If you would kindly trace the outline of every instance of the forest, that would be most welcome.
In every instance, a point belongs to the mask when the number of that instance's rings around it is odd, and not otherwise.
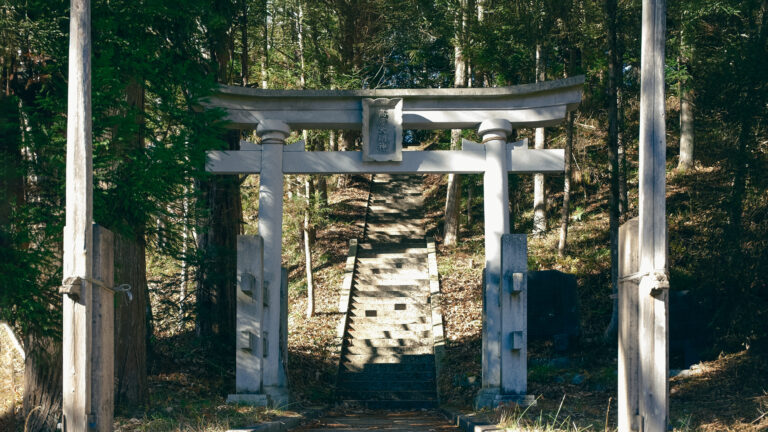
[[[221,111],[200,109],[220,84],[269,89],[351,89],[501,87],[585,75],[582,103],[559,127],[514,131],[536,148],[565,148],[565,175],[510,176],[511,232],[530,233],[529,270],[555,269],[576,275],[579,287],[581,337],[566,373],[546,360],[559,357],[547,343],[531,348],[531,387],[556,405],[567,392],[585,399],[568,407],[580,427],[608,428],[615,385],[619,225],[638,215],[638,157],[641,0],[92,0],[93,220],[115,234],[115,332],[115,399],[118,430],[226,430],[226,425],[257,420],[274,414],[223,404],[234,385],[235,244],[238,234],[254,234],[258,215],[258,176],[214,176],[205,171],[206,150],[238,149],[241,140],[257,141],[255,132],[228,130]],[[667,201],[670,286],[687,297],[687,319],[696,322],[698,363],[708,375],[697,382],[699,391],[673,382],[672,416],[678,430],[761,430],[768,422],[768,147],[768,0],[671,0],[667,2],[666,67]],[[0,0],[0,308],[0,318],[19,339],[26,354],[18,372],[0,376],[0,430],[55,430],[61,414],[62,283],[70,0]],[[283,260],[290,276],[290,377],[302,402],[330,403],[339,354],[332,354],[336,310],[348,239],[359,235],[370,176],[301,176],[287,176]],[[441,398],[463,408],[471,402],[479,369],[479,291],[483,257],[482,175],[449,175],[424,178],[430,234],[436,238],[451,363],[440,383]],[[425,149],[458,149],[462,138],[479,141],[475,130],[413,131],[404,134],[404,146]],[[315,151],[359,149],[360,131],[305,131],[293,135]],[[593,402],[598,405],[595,424],[578,416]],[[720,399],[718,409],[696,401]],[[586,377],[589,388],[572,384]]]

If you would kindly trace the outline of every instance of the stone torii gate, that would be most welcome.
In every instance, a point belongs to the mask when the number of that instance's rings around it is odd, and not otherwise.
[[[284,303],[286,282],[281,269],[284,174],[341,174],[364,173],[417,174],[484,174],[485,251],[486,261],[485,271],[482,368],[482,389],[477,401],[478,406],[494,406],[504,401],[531,403],[527,393],[527,244],[525,235],[509,235],[508,173],[561,173],[564,169],[564,150],[528,150],[526,141],[508,143],[507,138],[515,128],[553,126],[580,104],[583,76],[555,81],[501,88],[318,91],[253,89],[238,87],[223,87],[205,104],[209,108],[223,108],[232,128],[256,129],[262,145],[242,141],[240,151],[209,151],[207,171],[218,174],[260,174],[258,239],[240,238],[238,242],[238,296],[236,392],[228,400],[261,404],[286,402],[285,354],[286,310]],[[483,144],[464,140],[462,151],[402,151],[403,129],[451,129],[476,127]],[[304,151],[304,142],[284,145],[292,129],[362,129],[363,151],[313,152]]]

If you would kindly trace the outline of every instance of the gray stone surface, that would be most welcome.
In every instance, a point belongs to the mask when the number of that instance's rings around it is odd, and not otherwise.
[[[567,111],[575,109],[580,102],[584,76],[518,86],[497,88],[352,90],[267,90],[224,86],[203,105],[207,108],[224,108],[231,127],[250,128],[266,119],[277,119],[287,123],[296,129],[362,129],[362,98],[403,98],[403,128],[408,129],[437,129],[474,128],[485,120],[493,118],[505,119],[517,127],[540,127],[554,125],[564,120]]]
[[[402,117],[402,108],[403,102],[401,98],[388,99],[384,98],[371,99],[367,98],[362,100],[363,111],[362,116],[363,121],[362,130],[363,145],[362,156],[364,162],[396,162],[402,160],[402,142],[403,138]]]

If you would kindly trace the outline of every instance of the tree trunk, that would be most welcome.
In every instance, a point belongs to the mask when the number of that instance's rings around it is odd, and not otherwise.
[[[249,77],[248,52],[248,0],[240,0],[241,12],[241,18],[240,23],[241,29],[241,43],[242,47],[241,58],[241,83],[244,87],[248,85]]]
[[[684,171],[691,169],[694,165],[694,121],[693,106],[691,101],[692,97],[692,91],[689,83],[681,83],[680,116],[680,151],[678,169]]]
[[[261,58],[261,89],[268,89],[269,71],[268,73],[269,63],[269,52],[270,48],[269,39],[269,13],[267,0],[263,0],[263,50]]]
[[[201,184],[201,200],[207,209],[206,231],[198,235],[198,250],[202,251],[203,258],[197,273],[197,305],[198,309],[197,334],[204,342],[209,342],[220,352],[229,352],[234,349],[236,300],[236,248],[237,236],[241,233],[242,207],[240,192],[240,178],[235,175],[215,175]],[[229,49],[233,44],[231,38],[230,25],[227,20],[227,24],[217,26],[211,30],[212,51],[218,65],[217,78],[220,83],[228,84],[230,78],[227,72],[228,62],[230,55]],[[229,131],[224,138],[229,150],[239,150],[240,131]],[[228,20],[227,2],[215,2],[221,17]],[[265,17],[265,42],[267,35],[266,28],[268,21]],[[229,358],[234,357],[234,352],[230,352]]]
[[[620,83],[617,90],[618,108],[618,147],[619,169],[619,210],[620,220],[623,220],[629,209],[628,196],[628,170],[625,147],[624,131],[623,94],[621,83]],[[623,58],[623,55],[619,55],[619,58]]]
[[[129,302],[127,294],[120,293],[116,294],[115,315],[115,373],[116,385],[115,406],[120,407],[135,407],[144,405],[148,402],[147,361],[147,348],[146,344],[148,295],[147,290],[145,249],[143,233],[134,238],[129,238],[119,235],[114,236],[114,264],[115,286],[126,284],[130,285],[132,298]]]
[[[311,220],[312,198],[314,194],[313,186],[311,176],[307,175],[305,182],[305,188],[306,206],[304,214],[303,231],[307,288],[307,296],[308,294],[306,314],[307,318],[311,318],[314,314],[315,310],[315,290],[313,274],[313,266],[311,250],[313,242]]]
[[[611,319],[604,336],[608,339],[616,336],[618,328],[618,256],[619,206],[619,168],[618,145],[618,98],[617,89],[621,74],[619,61],[617,53],[617,0],[607,0],[605,5],[608,24],[608,99],[608,118],[609,122],[608,141],[610,165],[609,225],[610,236],[611,278],[611,291],[613,295]]]
[[[188,256],[189,234],[189,190],[186,185],[184,188],[182,223],[182,246],[181,277],[179,297],[179,308],[178,325],[179,331],[183,330],[186,311],[186,307],[187,287],[189,278],[188,271],[188,264],[189,260]]]
[[[447,246],[452,246],[457,243],[459,230],[460,190],[461,179],[460,175],[454,174],[449,174],[447,182],[447,190],[444,219],[445,223],[444,228],[444,236],[443,243]],[[460,8],[459,17],[456,23],[454,50],[454,63],[455,67],[454,86],[457,88],[466,87],[467,79],[467,59],[464,52],[464,46],[466,34],[467,18],[467,0],[460,0]],[[461,129],[455,129],[451,131],[451,150],[459,150],[461,147]]]
[[[574,124],[575,112],[569,112],[567,115],[566,138],[564,154],[565,153],[563,200],[561,212],[561,219],[560,234],[558,246],[558,257],[564,258],[567,246],[567,237],[569,221],[569,212],[571,189],[571,165],[574,130]]]
[[[208,229],[198,235],[198,250],[203,251],[203,260],[197,274],[197,333],[200,338],[211,342],[220,348],[231,349],[235,339],[236,277],[236,240],[241,231],[242,211],[238,177],[230,175],[218,175],[201,184],[201,200],[208,209],[208,220],[203,223]],[[239,131],[229,132],[227,139],[230,150],[237,150],[239,146]]]
[[[24,199],[24,174],[22,170],[22,138],[21,133],[22,127],[18,101],[17,97],[7,97],[0,95],[0,223],[4,229],[11,226],[11,218],[14,208],[22,204]],[[0,230],[0,247],[11,247],[8,239],[2,239],[4,230]]]
[[[357,138],[360,137],[360,131],[345,130],[340,132],[340,136],[339,151],[351,151],[354,149]],[[346,187],[351,177],[349,174],[341,174],[337,179],[337,187],[342,188]]]
[[[115,402],[116,406],[134,407],[146,404],[148,400],[147,361],[147,348],[146,343],[148,294],[147,290],[144,227],[142,218],[137,216],[136,220],[127,221],[132,230],[128,237],[115,236],[114,250],[115,262],[115,285],[129,284],[131,288],[132,301],[128,302],[124,294],[119,294],[115,309],[115,371],[116,387]],[[127,140],[125,146],[121,151],[126,155],[121,164],[131,164],[131,155],[144,149],[143,128],[144,120],[143,116],[145,92],[143,85],[136,79],[132,79],[126,89],[126,100],[129,107],[133,108],[138,112],[134,121],[138,126],[138,132]],[[123,182],[129,183],[134,180],[124,177]]]
[[[547,207],[545,185],[545,178],[544,174],[534,174],[534,202],[533,235],[542,235],[547,229],[547,222],[546,213]],[[536,82],[543,82],[546,78],[544,56],[542,42],[536,44]],[[546,140],[544,128],[535,128],[535,140],[534,149],[544,149]]]
[[[35,432],[40,431],[55,431],[61,417],[62,401],[62,349],[61,342],[54,337],[25,337],[26,350],[23,407],[24,418],[26,422],[25,431]]]
[[[728,208],[729,219],[726,238],[729,240],[730,246],[729,256],[731,268],[735,267],[737,262],[741,262],[741,257],[743,253],[741,246],[742,234],[742,217],[744,209],[744,196],[746,188],[748,167],[749,163],[749,143],[752,132],[752,121],[749,115],[745,115],[741,121],[736,153],[731,158],[733,175],[731,196],[730,196]]]

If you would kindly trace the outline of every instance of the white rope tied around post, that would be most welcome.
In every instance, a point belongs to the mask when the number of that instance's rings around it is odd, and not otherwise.
[[[639,284],[648,287],[651,297],[656,297],[660,294],[670,289],[670,285],[668,272],[665,270],[659,270],[658,269],[648,272],[637,272],[619,278],[618,282],[633,281],[639,281]]]
[[[126,297],[126,303],[128,303],[132,301],[131,285],[127,284],[121,284],[114,288],[114,291],[120,293],[124,293]]]

